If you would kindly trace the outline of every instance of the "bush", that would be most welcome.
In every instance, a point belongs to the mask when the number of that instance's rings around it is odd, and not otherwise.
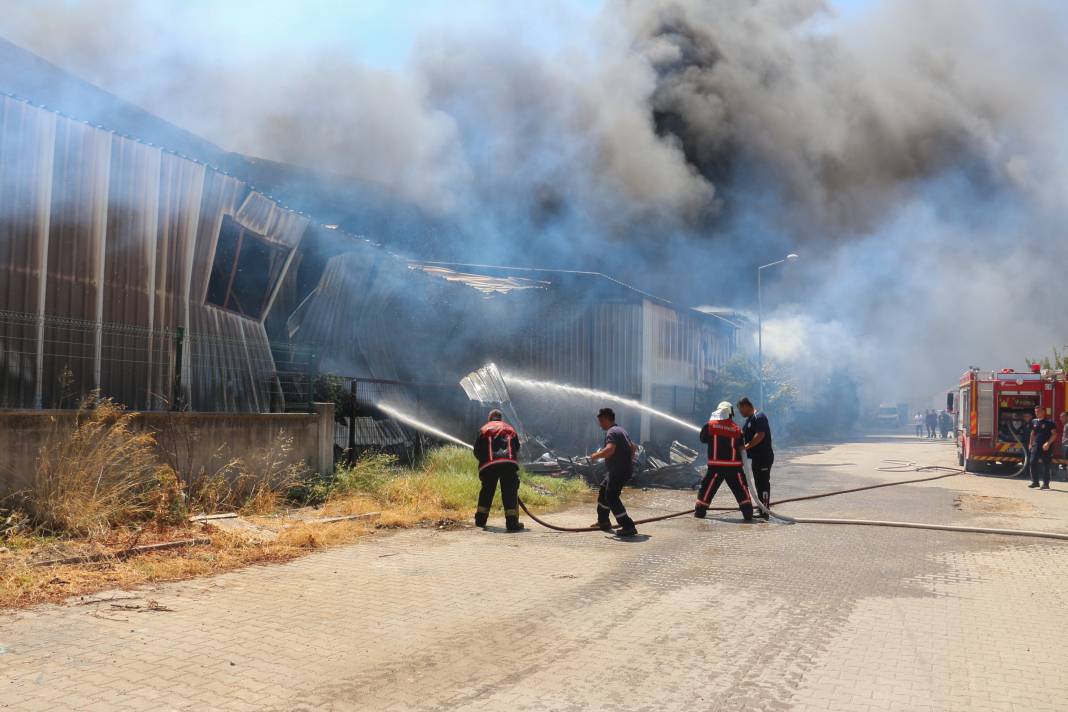
[[[180,520],[184,514],[177,477],[173,471],[157,459],[154,438],[150,433],[136,431],[132,424],[136,416],[107,399],[85,403],[71,426],[56,426],[40,450],[30,488],[24,495],[24,507],[31,523],[39,530],[53,534],[99,536],[112,527],[131,524],[154,518],[169,521]]]
[[[338,467],[331,492],[335,496],[358,494],[378,495],[387,482],[396,476],[398,472],[396,456],[384,453],[375,453],[362,456],[351,467]]]

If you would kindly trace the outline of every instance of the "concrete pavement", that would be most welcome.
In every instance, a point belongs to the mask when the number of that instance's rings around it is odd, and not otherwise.
[[[23,710],[737,710],[1062,710],[1068,708],[1068,632],[1063,582],[1068,581],[1068,543],[938,532],[811,525],[743,524],[735,513],[702,522],[687,518],[646,526],[641,539],[629,542],[595,534],[559,534],[536,528],[521,535],[474,531],[409,531],[314,554],[288,564],[253,568],[217,577],[110,594],[156,600],[172,612],[131,612],[111,609],[110,604],[53,606],[0,615],[0,709]],[[1023,482],[967,476],[783,506],[786,513],[897,519],[1067,531],[1068,486],[1057,482],[1049,493],[1028,490]],[[777,498],[909,477],[875,470],[887,458],[953,465],[952,445],[885,438],[782,454],[773,478]],[[691,492],[651,491],[624,495],[636,517],[691,506]],[[592,509],[552,515],[563,524],[589,523]],[[716,504],[733,502],[725,490]]]

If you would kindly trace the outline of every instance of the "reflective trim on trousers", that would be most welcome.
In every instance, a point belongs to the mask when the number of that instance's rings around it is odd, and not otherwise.
[[[717,473],[711,478],[707,487],[703,495],[698,498],[698,504],[706,509],[710,504],[711,500],[711,496],[710,494],[714,488],[714,486],[720,475]]]

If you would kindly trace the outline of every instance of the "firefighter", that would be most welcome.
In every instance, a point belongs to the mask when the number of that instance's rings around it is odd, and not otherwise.
[[[498,483],[500,482],[501,498],[506,520],[507,532],[519,532],[525,527],[518,519],[518,491],[519,487],[518,458],[520,443],[515,429],[504,420],[500,410],[494,409],[488,414],[488,422],[480,429],[473,448],[479,463],[479,476],[481,483],[475,520],[476,527],[485,528]]]
[[[633,463],[638,451],[637,445],[633,443],[625,430],[616,423],[614,411],[610,408],[601,408],[597,415],[598,423],[605,432],[604,446],[589,457],[593,461],[604,459],[607,469],[606,475],[599,489],[597,504],[597,527],[609,533],[613,531],[609,515],[613,514],[620,528],[617,535],[624,537],[636,536],[638,532],[634,522],[627,512],[621,500],[621,490],[633,474]]]
[[[770,474],[774,459],[770,426],[765,414],[756,410],[749,398],[742,398],[738,403],[739,413],[746,419],[742,428],[744,449],[751,463],[756,493],[765,508],[770,507]],[[762,509],[758,514],[765,519],[769,516]]]
[[[1041,489],[1050,489],[1050,470],[1052,454],[1052,447],[1056,430],[1056,423],[1046,417],[1046,409],[1040,406],[1035,408],[1035,417],[1031,421],[1029,427],[1030,434],[1028,443],[1029,453],[1029,472],[1031,479],[1030,489],[1040,487],[1039,480],[1041,475]]]
[[[708,444],[708,465],[707,472],[700,485],[694,516],[698,518],[705,518],[712,499],[721,485],[725,481],[735,497],[746,522],[753,521],[753,506],[751,497],[745,481],[742,458],[742,431],[733,420],[733,408],[729,402],[721,402],[701,431],[700,436],[701,441]]]

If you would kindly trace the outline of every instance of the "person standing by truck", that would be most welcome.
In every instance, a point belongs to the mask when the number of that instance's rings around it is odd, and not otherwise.
[[[1039,405],[1035,410],[1035,417],[1031,421],[1029,427],[1030,434],[1028,443],[1029,453],[1029,468],[1031,479],[1030,488],[1038,488],[1040,476],[1042,481],[1041,489],[1050,490],[1050,468],[1052,456],[1052,449],[1056,428],[1054,421],[1046,417],[1046,409]]]
[[[939,415],[939,427],[942,440],[943,439],[948,439],[950,431],[952,428],[952,418],[946,410],[942,410]]]
[[[1061,459],[1068,459],[1068,411],[1061,412],[1060,419],[1062,425],[1061,444]],[[1066,469],[1065,464],[1060,466],[1062,470]]]

